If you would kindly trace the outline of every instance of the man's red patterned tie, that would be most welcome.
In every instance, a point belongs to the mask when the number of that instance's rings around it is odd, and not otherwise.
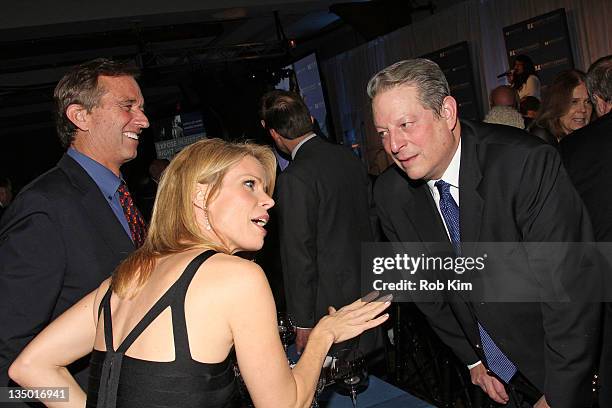
[[[146,226],[143,218],[140,212],[135,205],[127,187],[123,181],[117,191],[119,194],[119,199],[129,226],[133,242],[136,248],[139,248],[144,243],[146,232]]]

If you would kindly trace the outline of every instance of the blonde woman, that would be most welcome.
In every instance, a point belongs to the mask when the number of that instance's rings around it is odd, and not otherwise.
[[[270,197],[274,185],[275,157],[269,148],[250,144],[234,144],[212,139],[198,142],[179,153],[169,165],[160,183],[148,236],[144,245],[121,264],[112,277],[57,319],[30,343],[10,368],[9,375],[22,386],[70,387],[70,403],[47,403],[49,407],[130,407],[234,407],[240,405],[230,357],[234,348],[240,370],[256,407],[309,407],[322,363],[332,343],[344,341],[382,323],[389,315],[378,316],[389,304],[389,299],[372,302],[359,300],[338,310],[332,309],[314,328],[305,351],[296,367],[290,370],[278,335],[274,302],[264,272],[254,263],[235,256],[236,252],[258,250],[262,247],[269,210],[275,203]],[[87,397],[64,367],[93,351],[92,364]]]

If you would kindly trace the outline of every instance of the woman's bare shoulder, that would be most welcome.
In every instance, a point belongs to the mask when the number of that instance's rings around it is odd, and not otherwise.
[[[259,290],[269,290],[269,286],[264,272],[259,265],[254,262],[232,255],[219,253],[215,255],[202,265],[193,282],[196,288],[203,288],[219,290],[230,290],[237,295]]]
[[[215,271],[215,273],[219,273],[232,278],[236,275],[239,277],[246,275],[253,275],[257,276],[264,272],[259,265],[252,261],[233,255],[219,253],[210,258],[209,262],[206,263],[210,270]]]

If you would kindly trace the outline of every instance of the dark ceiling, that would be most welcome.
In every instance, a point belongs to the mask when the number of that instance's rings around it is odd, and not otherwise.
[[[71,65],[101,56],[134,60],[143,70],[141,81],[149,117],[154,120],[172,115],[178,110],[200,110],[210,121],[213,134],[238,137],[253,131],[248,127],[257,123],[256,110],[257,99],[269,84],[271,73],[292,60],[316,49],[320,55],[338,53],[411,22],[413,13],[433,13],[433,3],[423,0],[381,0],[345,2],[313,0],[308,1],[170,0],[144,0],[89,2],[78,0],[57,0],[53,2],[23,0],[4,5],[0,20],[0,136],[4,153],[0,162],[0,173],[15,174],[15,166],[19,167],[18,178],[26,182],[51,166],[62,152],[54,137],[52,93],[56,83]],[[291,49],[288,39],[295,39],[297,46]]]
[[[190,3],[179,0],[174,12],[159,14],[129,15],[118,17],[88,20],[90,14],[79,14],[69,7],[70,12],[63,20],[60,14],[50,18],[58,23],[20,27],[6,27],[7,21],[0,22],[0,46],[2,63],[0,67],[0,135],[13,134],[47,128],[49,116],[52,89],[64,72],[72,65],[101,56],[135,60],[145,73],[144,94],[155,99],[177,100],[182,98],[180,87],[186,71],[227,70],[227,64],[253,61],[252,66],[259,66],[255,61],[267,60],[265,64],[272,65],[289,54],[284,39],[313,35],[339,19],[328,12],[331,1],[286,2],[282,4],[244,2],[242,7],[217,9],[218,1],[202,1],[197,10],[181,10],[180,3]],[[57,7],[68,6],[72,2],[64,0],[57,3]],[[149,107],[153,109],[156,101],[147,99]],[[23,115],[29,117],[24,128]],[[90,7],[84,3],[78,7]]]

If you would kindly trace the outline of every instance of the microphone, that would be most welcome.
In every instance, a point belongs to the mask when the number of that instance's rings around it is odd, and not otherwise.
[[[508,70],[508,71],[502,73],[498,75],[497,74],[497,78],[501,78],[510,74],[511,72],[512,74],[512,70]]]

